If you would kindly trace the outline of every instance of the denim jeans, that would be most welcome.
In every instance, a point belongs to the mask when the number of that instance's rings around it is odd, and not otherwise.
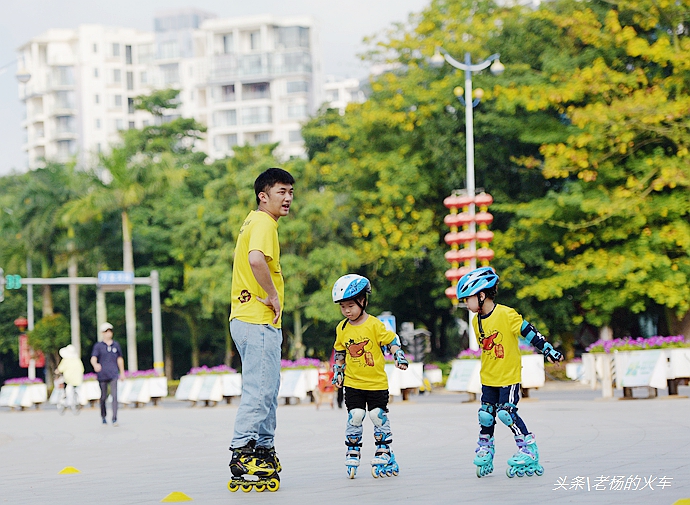
[[[232,448],[242,447],[254,440],[257,447],[273,447],[276,422],[277,399],[280,383],[280,370],[282,335],[282,330],[269,325],[262,325],[247,323],[233,318],[230,322],[231,335],[240,355],[242,363],[242,396],[235,420],[234,434],[232,442]]]

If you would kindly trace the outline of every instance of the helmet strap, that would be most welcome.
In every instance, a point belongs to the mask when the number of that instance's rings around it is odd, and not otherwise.
[[[359,320],[362,316],[363,315],[367,305],[367,298],[365,294],[363,301],[364,302],[360,302],[359,298],[355,298],[354,301],[356,305],[360,308],[360,313],[358,317],[353,320],[353,322],[355,322]]]
[[[479,308],[477,318],[478,316],[478,327],[480,332],[481,340],[483,340],[485,336],[482,325],[481,320],[482,312],[483,312],[482,308],[484,303],[486,299],[486,295],[485,295],[483,300],[481,296],[482,292],[478,292],[480,293],[477,293],[477,299]]]

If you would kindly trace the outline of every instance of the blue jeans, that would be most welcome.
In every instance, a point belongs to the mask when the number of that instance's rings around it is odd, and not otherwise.
[[[276,424],[276,414],[280,381],[280,371],[282,336],[282,330],[269,325],[262,325],[247,323],[233,318],[230,322],[231,335],[242,361],[242,394],[240,404],[236,415],[232,448],[238,448],[246,445],[253,440],[257,447],[273,447]]]

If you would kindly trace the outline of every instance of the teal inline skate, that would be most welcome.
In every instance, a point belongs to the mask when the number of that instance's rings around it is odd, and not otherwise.
[[[478,441],[478,446],[475,451],[476,455],[473,462],[476,467],[476,474],[478,478],[488,475],[493,472],[494,468],[493,459],[495,451],[494,444],[494,437],[488,435],[480,434]]]
[[[386,433],[374,433],[377,449],[374,457],[371,461],[372,467],[372,476],[375,478],[389,476],[397,476],[399,472],[399,467],[392,451],[390,448],[391,439],[387,438]]]
[[[544,469],[539,463],[539,454],[534,435],[530,433],[526,435],[515,435],[515,439],[518,450],[508,461],[508,466],[506,473],[509,478],[516,476],[521,477],[526,476],[530,477],[534,475],[540,476],[543,475]]]
[[[360,463],[362,440],[361,434],[358,436],[347,436],[345,442],[348,449],[346,453],[346,459],[345,463],[349,479],[354,479]]]

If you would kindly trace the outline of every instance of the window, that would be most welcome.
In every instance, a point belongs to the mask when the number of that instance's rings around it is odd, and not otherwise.
[[[277,27],[277,48],[309,48],[309,28],[295,26],[291,27]]]
[[[74,91],[55,91],[55,104],[56,108],[63,109],[71,109],[75,108],[75,95]]]
[[[228,101],[233,101],[236,99],[235,90],[235,86],[233,85],[226,85],[221,87],[221,101],[227,102]]]
[[[57,116],[56,119],[56,129],[58,134],[71,133],[76,133],[76,125],[75,116]]]
[[[214,146],[215,150],[223,152],[231,149],[238,144],[237,134],[228,134],[226,135],[219,135],[214,137]]]
[[[97,78],[99,77],[99,70],[98,68],[94,68],[94,77]]]
[[[228,54],[233,52],[233,35],[231,34],[225,34],[227,35],[223,35],[223,52],[224,54]]]
[[[121,81],[121,70],[119,69],[114,69],[113,72],[113,82],[116,83],[120,83]]]
[[[117,43],[113,43],[112,46],[112,56],[117,57],[121,56],[120,55],[120,45]]]
[[[153,44],[142,44],[138,46],[138,62],[141,64],[149,64],[153,61],[154,57],[154,48]]]
[[[176,40],[161,42],[159,46],[159,59],[168,59],[177,58],[179,55],[178,45]]]
[[[124,123],[123,119],[116,119],[115,122],[115,128],[118,132],[119,131],[124,129]]]
[[[99,143],[96,144],[96,149],[99,154],[101,151],[101,144]]]
[[[74,85],[74,67],[70,66],[57,66],[54,71],[54,78],[57,85],[67,86]]]
[[[246,125],[257,124],[269,123],[272,121],[271,106],[264,106],[262,107],[252,107],[244,108],[242,112],[242,124]]]
[[[249,136],[248,141],[249,145],[254,145],[265,144],[270,142],[270,132],[260,132],[253,135],[254,136]]]
[[[289,131],[289,142],[301,142],[302,140],[301,131],[299,130],[291,130],[293,131]]]
[[[260,31],[254,31],[256,32],[251,32],[249,35],[250,45],[250,49],[253,51],[257,51],[261,49],[261,36]]]
[[[135,122],[133,121],[129,121],[128,125],[128,129],[135,129]]]
[[[226,126],[230,126],[237,125],[237,111],[233,109],[229,110],[218,111],[214,113],[214,125],[219,127]]]
[[[76,150],[76,142],[69,140],[59,140],[57,143],[58,157],[66,157],[75,154]]]
[[[132,50],[132,46],[130,45],[126,45],[125,48],[125,56],[126,64],[131,65],[133,62]]]
[[[147,84],[147,73],[146,71],[142,71],[140,74],[140,83],[143,84]]]
[[[249,84],[242,84],[242,96],[243,100],[270,98],[270,88],[269,83],[253,83]]]
[[[134,73],[132,72],[127,72],[126,76],[127,82],[127,90],[133,90],[134,88]]]
[[[299,93],[308,91],[308,81],[287,81],[287,93]]]
[[[287,110],[287,114],[288,118],[293,119],[304,119],[307,115],[307,108],[306,104],[291,104],[293,105],[288,105]]]
[[[94,102],[95,104],[99,104],[100,102],[100,98],[98,94],[94,95]]]
[[[93,45],[93,52],[96,53],[98,52],[98,46],[95,42]]]
[[[122,96],[120,95],[114,95],[114,102],[113,102],[115,107],[121,107],[122,105]]]
[[[101,127],[101,121],[98,117],[96,120],[95,118],[95,127],[96,129],[100,129]]]
[[[133,114],[135,113],[135,109],[134,98],[127,97],[128,107],[128,112],[129,114]]]
[[[174,84],[179,82],[179,68],[178,64],[168,64],[166,65],[161,65],[160,68],[163,80],[164,85]]]
[[[303,52],[295,52],[289,53],[282,54],[283,66],[283,72],[291,73],[296,72],[311,72],[311,66],[309,54]]]

